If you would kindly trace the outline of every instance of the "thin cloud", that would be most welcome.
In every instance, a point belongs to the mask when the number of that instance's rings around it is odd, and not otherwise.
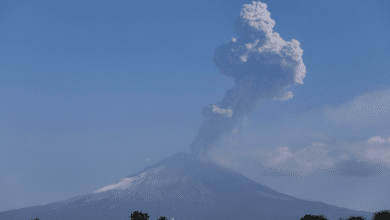
[[[359,177],[363,177],[365,178],[373,176],[385,176],[390,174],[390,169],[379,164],[372,163],[366,162],[368,161],[363,161],[352,159],[353,160],[349,160],[337,161],[335,165],[330,169],[322,171],[322,173],[327,173],[340,176]]]
[[[314,143],[297,151],[291,150],[289,146],[282,146],[272,149],[273,148],[265,149],[260,147],[250,149],[242,147],[246,144],[232,136],[228,136],[223,138],[220,144],[223,147],[213,149],[210,154],[212,159],[223,165],[233,169],[243,169],[251,167],[256,167],[258,173],[267,176],[276,176],[280,177],[285,176],[305,177],[323,174],[339,176],[356,177],[361,177],[363,178],[375,176],[385,176],[390,174],[390,138],[385,139],[380,136],[371,137],[366,141],[349,144],[345,143],[333,145],[329,145],[322,143]]]
[[[386,140],[380,136],[374,136],[376,137],[369,138],[366,142],[366,146],[367,150],[365,152],[364,156],[366,159],[370,159],[372,161],[376,160],[379,161],[386,163],[390,166],[390,138],[389,136]]]
[[[385,139],[380,136],[374,136],[376,137],[369,138],[367,141],[368,143],[373,144],[381,144],[386,142],[390,142],[390,137],[386,139]]]
[[[384,119],[390,115],[390,90],[386,90],[384,91],[367,93],[363,95],[357,97],[352,101],[345,105],[336,109],[330,109],[326,116],[331,120],[335,121],[339,121],[347,123],[354,123],[373,124],[378,122]]]

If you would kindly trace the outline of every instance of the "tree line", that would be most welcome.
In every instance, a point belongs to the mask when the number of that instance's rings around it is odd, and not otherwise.
[[[384,211],[375,212],[373,216],[372,220],[390,220],[390,210],[382,210]],[[136,211],[134,211],[129,217],[133,220],[149,220],[150,215],[149,217],[148,213],[144,213]],[[326,218],[322,215],[306,215],[299,220],[329,220]],[[349,218],[345,219],[340,218],[340,220],[367,220],[361,216],[356,217],[354,216],[350,216]],[[168,220],[165,216],[161,216],[156,220]],[[34,218],[34,220],[41,220],[38,218]]]
[[[375,212],[373,216],[372,220],[390,220],[390,210],[382,210],[384,211]],[[329,220],[326,218],[322,215],[306,215],[299,220]],[[354,216],[350,216],[350,217],[346,219],[338,218],[341,220],[367,220],[361,216],[356,217]]]
[[[374,213],[373,218],[372,220],[390,220],[390,210],[385,210],[383,211],[382,211]],[[133,220],[149,220],[149,218],[150,216],[146,213],[136,211],[128,217],[132,218],[130,219]],[[326,218],[322,215],[306,215],[299,220],[329,220]],[[350,216],[349,218],[345,219],[340,218],[340,220],[367,220],[361,216],[356,217],[354,216]],[[161,216],[157,219],[160,220],[167,220],[167,218],[165,216]]]

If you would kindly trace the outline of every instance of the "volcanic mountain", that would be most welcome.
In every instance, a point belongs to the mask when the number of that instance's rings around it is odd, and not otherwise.
[[[229,169],[210,161],[201,160],[191,154],[180,152],[121,180],[115,184],[109,185],[91,193],[81,196],[58,202],[1,212],[0,220],[26,220],[36,218],[44,220],[128,220],[132,212],[139,211],[149,214],[151,220],[163,216],[177,220],[203,220],[220,219],[231,220],[250,219],[273,220],[298,220],[307,214],[316,215],[323,215],[330,220],[355,216],[363,216],[368,220],[372,218],[372,213],[351,210],[322,203],[299,199],[273,190]]]

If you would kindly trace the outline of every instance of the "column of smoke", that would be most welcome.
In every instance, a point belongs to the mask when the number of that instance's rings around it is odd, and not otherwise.
[[[224,134],[232,130],[236,123],[246,116],[252,113],[263,99],[278,100],[282,101],[292,98],[292,91],[285,91],[292,84],[303,84],[303,80],[305,76],[306,70],[302,60],[303,50],[299,47],[300,43],[296,40],[284,41],[273,29],[275,21],[270,18],[270,14],[265,3],[257,2],[252,1],[252,4],[245,4],[242,9],[238,20],[234,26],[239,39],[232,38],[231,41],[216,48],[214,55],[213,62],[225,76],[230,77],[234,80],[235,86],[227,91],[222,102],[203,107],[204,122],[190,147],[191,153],[201,158],[206,158],[209,151],[217,140]]]

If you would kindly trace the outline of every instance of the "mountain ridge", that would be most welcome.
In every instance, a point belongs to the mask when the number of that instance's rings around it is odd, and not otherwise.
[[[124,178],[117,182],[103,187],[90,193],[53,203],[0,212],[0,220],[17,220],[37,218],[44,220],[49,219],[64,220],[69,218],[82,220],[113,219],[128,219],[130,214],[134,211],[140,211],[148,213],[152,219],[156,219],[160,216],[177,219],[239,219],[243,218],[278,219],[299,219],[306,214],[323,215],[330,220],[348,217],[352,215],[357,216],[363,216],[371,220],[372,213],[353,210],[334,206],[319,202],[314,202],[293,197],[276,191],[258,183],[228,168],[222,166],[212,161],[202,160],[189,153],[179,152]]]

